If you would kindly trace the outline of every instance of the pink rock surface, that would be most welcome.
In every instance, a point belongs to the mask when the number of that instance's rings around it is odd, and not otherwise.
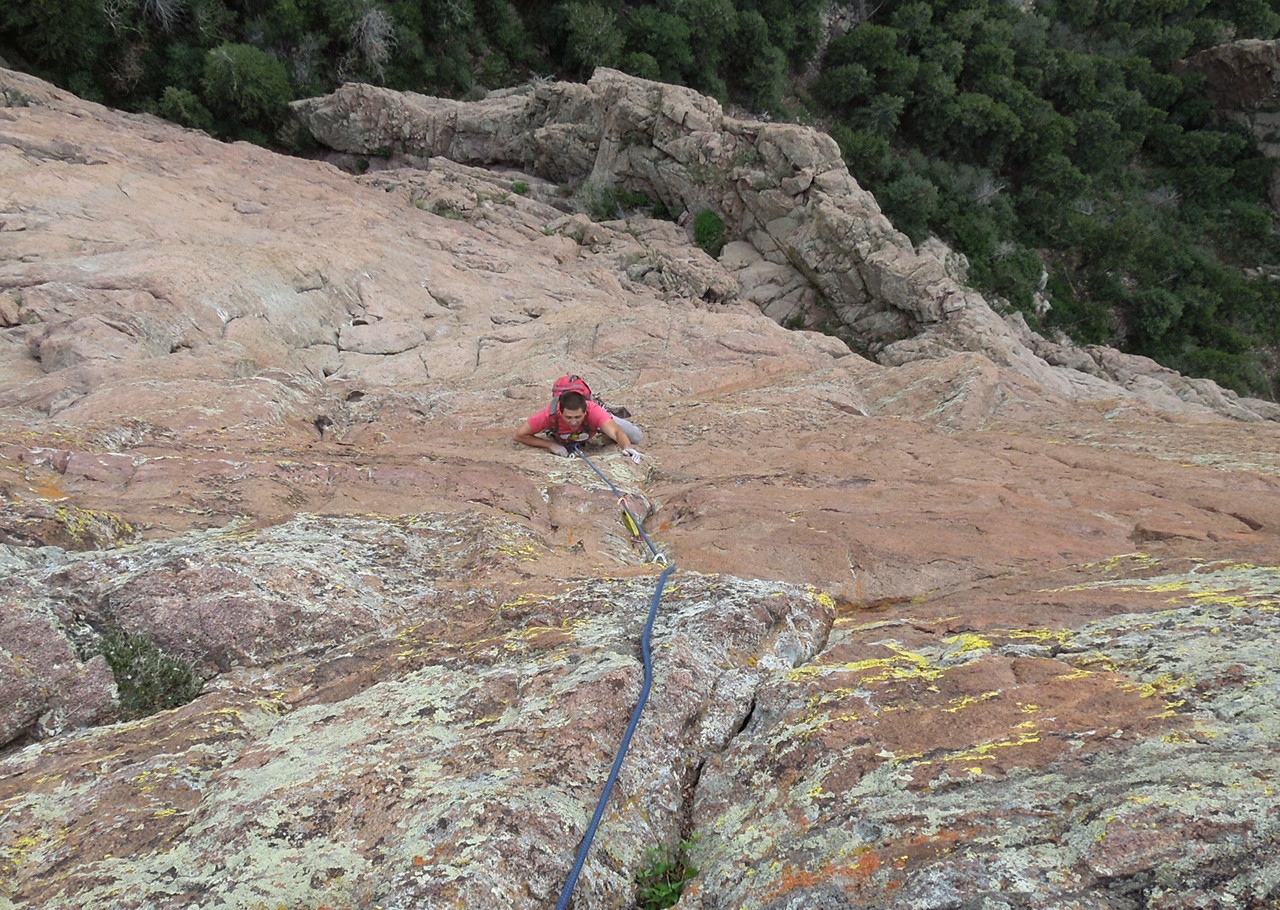
[[[658,570],[621,522],[615,493],[585,464],[519,447],[510,436],[563,372],[582,372],[608,403],[627,406],[648,435],[639,467],[605,447],[590,453],[677,568],[654,627],[654,690],[575,896],[577,908],[631,907],[647,851],[697,835],[683,908],[952,907],[1273,907],[1277,898],[1276,752],[1280,439],[1275,422],[1231,420],[1210,405],[1100,382],[1039,384],[1029,372],[969,350],[874,364],[820,333],[786,331],[733,289],[735,279],[667,226],[598,225],[510,191],[512,176],[437,162],[360,177],[88,104],[22,75],[0,70],[32,103],[0,110],[0,178],[5,188],[0,289],[0,831],[0,908],[553,906],[642,684],[637,642]],[[194,701],[119,722],[120,683],[97,651],[108,630],[140,636],[196,673],[204,688]]]

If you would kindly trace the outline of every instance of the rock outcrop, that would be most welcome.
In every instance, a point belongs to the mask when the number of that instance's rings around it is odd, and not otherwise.
[[[515,168],[544,180],[582,189],[589,195],[605,189],[636,193],[685,219],[705,209],[723,216],[733,240],[720,257],[742,296],[782,325],[838,328],[857,350],[893,365],[959,350],[975,350],[1061,394],[1076,397],[1110,397],[1117,382],[1141,394],[1202,403],[1243,419],[1278,419],[1280,411],[1272,402],[1244,400],[1211,384],[1189,383],[1146,358],[1052,342],[1033,334],[1017,314],[1006,321],[976,292],[962,283],[955,255],[939,245],[917,249],[885,219],[875,200],[848,172],[836,143],[826,134],[799,125],[742,120],[726,115],[716,101],[688,90],[599,68],[587,84],[548,82],[497,93],[481,101],[461,102],[351,83],[328,96],[294,103],[296,119],[322,144],[343,153],[419,164],[436,157],[471,165]],[[723,286],[711,299],[724,299]]]
[[[740,293],[740,278],[692,246],[677,225],[645,219],[598,224],[549,203],[557,191],[534,174],[433,159],[359,176],[92,105],[22,74],[0,71],[0,150],[0,908],[544,908],[556,903],[644,680],[637,646],[660,569],[620,520],[615,485],[675,569],[657,607],[653,689],[572,900],[577,909],[634,907],[636,874],[683,843],[696,870],[680,908],[1273,908],[1280,899],[1276,635],[1280,633],[1280,432],[1274,422],[1224,417],[1240,401],[1180,397],[1174,376],[1138,390],[1039,359],[1016,325],[1002,323],[1024,351],[1016,361],[904,337],[876,364],[822,333],[785,330]],[[510,433],[567,371],[583,373],[610,404],[626,405],[648,433],[642,465],[591,447],[592,467],[517,446]],[[550,145],[570,120],[533,127]],[[927,358],[892,357],[913,342]]]

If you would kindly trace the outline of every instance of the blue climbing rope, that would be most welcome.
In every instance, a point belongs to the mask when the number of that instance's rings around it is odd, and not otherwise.
[[[611,489],[618,498],[619,503],[644,542],[649,547],[655,562],[666,562],[665,557],[659,552],[645,532],[640,522],[631,511],[626,501],[625,496],[619,489],[576,445],[570,450],[571,454],[575,454],[588,464],[592,469]]]
[[[555,910],[566,910],[620,771],[623,762],[647,701],[652,685],[653,673],[650,643],[653,628],[662,594],[668,578],[676,569],[675,564],[668,564],[659,577],[650,605],[647,619],[641,637],[641,652],[644,674],[641,691],[591,820],[583,837],[572,870],[561,891]],[[623,494],[581,451],[575,448],[573,452],[587,462],[618,496],[622,506],[654,555],[654,561],[667,562],[649,539],[627,506]]]
[[[675,571],[675,565],[667,565],[661,574],[651,602],[647,621],[641,639],[641,648],[644,667],[644,678],[641,692],[592,818],[585,833],[574,864],[557,903],[557,910],[565,910],[585,862],[632,738],[637,727],[651,688],[653,675],[650,648],[650,639],[662,591],[670,574]]]

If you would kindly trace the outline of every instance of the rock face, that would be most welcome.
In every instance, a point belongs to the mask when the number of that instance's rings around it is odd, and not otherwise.
[[[346,154],[381,155],[418,164],[437,156],[472,165],[515,167],[552,182],[579,187],[589,196],[606,188],[636,193],[685,218],[707,209],[722,215],[734,240],[720,258],[739,294],[782,325],[839,327],[859,351],[894,365],[955,350],[975,350],[1061,394],[1077,397],[1109,397],[1116,382],[1156,395],[1208,404],[1239,418],[1280,418],[1280,409],[1268,402],[1243,401],[1211,384],[1191,384],[1144,358],[1053,343],[1032,333],[1018,315],[1006,323],[979,294],[962,284],[954,254],[940,246],[917,249],[886,220],[874,199],[850,176],[835,142],[824,133],[797,125],[740,120],[726,115],[717,102],[686,89],[599,68],[588,84],[544,83],[499,93],[478,102],[459,102],[350,83],[327,97],[295,102],[294,114],[320,143]],[[726,291],[717,286],[711,299],[722,299]]]
[[[554,907],[643,684],[638,644],[661,568],[619,519],[616,486],[674,570],[657,606],[650,697],[573,897],[577,909],[634,907],[636,874],[683,843],[696,870],[680,908],[1274,908],[1280,901],[1280,680],[1272,652],[1280,630],[1280,432],[1259,408],[1178,376],[1140,373],[1115,352],[1062,350],[998,320],[1016,358],[963,349],[945,308],[933,328],[886,345],[877,364],[822,333],[784,330],[743,292],[741,244],[712,261],[668,221],[598,222],[562,211],[543,171],[492,170],[466,149],[488,139],[458,120],[453,154],[359,176],[103,109],[16,73],[0,70],[0,324],[0,908]],[[608,403],[627,406],[648,435],[641,466],[593,446],[590,464],[520,448],[510,434],[564,372],[583,373]],[[604,77],[545,101],[564,118],[510,124],[504,142],[574,168]],[[201,691],[174,700],[173,666],[195,676]],[[863,193],[868,223],[848,230],[893,235]],[[694,122],[710,103],[682,93]]]

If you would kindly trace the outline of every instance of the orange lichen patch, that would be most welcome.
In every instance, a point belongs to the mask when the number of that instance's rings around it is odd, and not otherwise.
[[[846,889],[857,889],[866,884],[881,868],[883,863],[879,854],[872,848],[862,847],[855,850],[855,860],[851,863],[830,863],[817,870],[804,870],[786,866],[778,877],[777,883],[766,898],[770,900],[796,890],[807,890],[834,879],[839,879]]]
[[[977,829],[971,827],[961,830],[950,828],[944,828],[930,834],[919,834],[891,842],[883,848],[883,852],[889,857],[893,868],[900,869],[922,859],[931,860],[950,851],[958,844],[973,837]]]
[[[790,891],[798,889],[809,889],[828,879],[831,874],[831,866],[815,872],[806,870],[788,869],[784,870],[780,876],[778,884],[769,897],[776,897]]]
[[[67,498],[67,494],[62,490],[59,480],[55,478],[43,478],[32,483],[31,487],[31,491],[35,496],[46,499],[63,499]]]
[[[830,882],[842,887],[847,892],[864,892],[870,889],[892,891],[902,887],[902,878],[885,876],[912,864],[933,859],[949,852],[958,844],[973,837],[976,828],[954,829],[949,828],[930,833],[914,835],[876,848],[864,845],[854,849],[851,862],[834,862],[813,870],[784,867],[766,898],[771,901],[791,891],[809,889]]]
[[[879,869],[882,863],[878,854],[874,851],[869,851],[862,854],[857,862],[850,868],[857,878],[868,878]]]

